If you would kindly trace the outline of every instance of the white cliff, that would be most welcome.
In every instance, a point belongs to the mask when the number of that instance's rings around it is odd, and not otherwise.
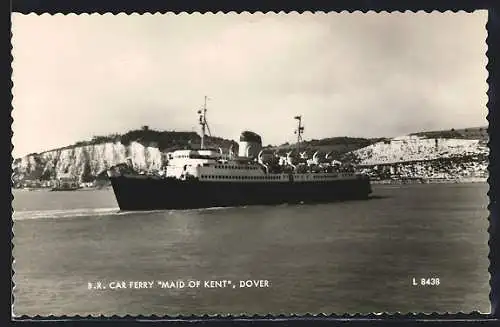
[[[145,146],[137,142],[133,142],[127,146],[117,142],[115,143],[106,143],[73,147],[64,149],[59,149],[45,152],[38,154],[32,154],[15,160],[13,166],[13,181],[22,180],[47,179],[56,178],[62,175],[69,174],[80,181],[97,176],[108,168],[114,165],[125,162],[130,158],[135,168],[148,171],[160,169],[162,158],[160,150],[156,147],[152,146]]]
[[[488,161],[487,157],[489,150],[484,141],[466,139],[424,138],[416,136],[404,136],[376,143],[352,152],[357,162],[364,168],[363,172],[368,174],[374,179],[396,179],[419,178],[427,180],[437,179],[454,180],[477,178],[484,180],[488,177]]]
[[[434,138],[430,139],[416,136],[403,136],[380,142],[371,145],[352,152],[353,155],[359,160],[359,164],[364,165],[390,164],[399,162],[422,161],[458,157],[464,157],[482,155],[488,155],[488,147],[479,140]]]

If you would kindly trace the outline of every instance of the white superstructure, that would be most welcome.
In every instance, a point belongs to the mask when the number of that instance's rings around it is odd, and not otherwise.
[[[223,154],[221,149],[205,148],[205,131],[208,127],[206,120],[206,99],[205,106],[198,111],[201,128],[201,149],[178,150],[168,153],[162,157],[166,162],[164,169],[156,178],[172,178],[180,180],[196,180],[206,182],[242,182],[246,183],[265,182],[273,183],[286,182],[317,182],[344,179],[353,179],[357,176],[351,167],[341,167],[327,155],[323,158],[316,153],[308,160],[304,153],[298,157],[289,152],[286,157],[280,157],[275,153],[263,150],[260,136],[250,131],[244,131],[240,137],[239,150],[239,156],[235,156],[231,150],[229,154]],[[299,126],[297,132],[299,145],[303,128],[301,124],[301,115],[294,118],[299,120]],[[111,171],[110,176],[124,173]]]

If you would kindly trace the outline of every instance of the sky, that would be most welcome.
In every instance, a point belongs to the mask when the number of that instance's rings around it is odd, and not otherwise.
[[[100,135],[125,132],[146,125],[155,130],[199,131],[197,112],[203,104],[204,96],[209,96],[207,118],[212,135],[237,140],[242,130],[251,130],[261,135],[265,145],[294,142],[295,116],[302,114],[305,140],[339,136],[364,137],[393,137],[418,131],[487,126],[486,10],[472,13],[411,13],[246,14],[73,15],[23,15],[15,13],[12,17],[13,71],[13,156],[17,157],[68,145]]]

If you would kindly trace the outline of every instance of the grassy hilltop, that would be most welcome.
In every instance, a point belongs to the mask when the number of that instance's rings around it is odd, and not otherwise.
[[[133,142],[137,142],[145,146],[154,146],[158,147],[160,151],[171,151],[179,149],[192,148],[200,147],[201,137],[196,132],[174,131],[159,131],[151,129],[147,126],[143,126],[142,128],[129,131],[123,134],[113,134],[105,136],[94,136],[91,140],[85,141],[79,141],[74,144],[49,151],[68,149],[83,146],[94,145],[106,143],[120,143],[127,146]],[[228,148],[232,145],[237,146],[235,141],[218,137],[206,136],[205,142],[210,146],[224,148]]]

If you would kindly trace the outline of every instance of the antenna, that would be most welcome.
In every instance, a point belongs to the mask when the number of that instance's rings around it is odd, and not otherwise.
[[[295,115],[294,119],[298,120],[298,128],[296,129],[294,133],[297,134],[297,151],[300,156],[300,143],[302,140],[302,134],[304,130],[304,126],[302,126],[302,116],[300,115],[296,116]]]
[[[206,104],[209,99],[206,95],[204,98],[204,105],[202,109],[198,110],[199,118],[199,123],[201,126],[201,143],[200,148],[204,150],[205,136],[205,129],[208,129],[209,136],[211,136],[210,130],[208,124],[206,120],[206,115],[207,109]]]

